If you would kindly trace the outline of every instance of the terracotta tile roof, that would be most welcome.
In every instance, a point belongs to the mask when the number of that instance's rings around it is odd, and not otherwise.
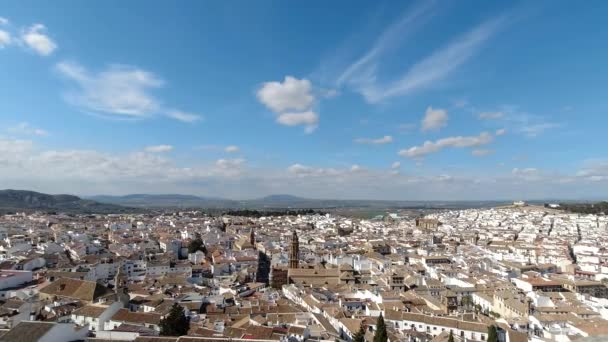
[[[43,322],[36,322],[22,321],[17,325],[10,330],[4,335],[0,337],[0,341],[5,342],[35,342],[39,340],[49,331],[55,326],[55,323]]]
[[[245,335],[249,335],[250,336],[254,339],[270,339],[273,333],[273,329],[268,327],[251,325],[246,329],[245,330]]]
[[[161,315],[156,313],[152,313],[132,312],[127,309],[120,309],[117,313],[112,316],[111,320],[120,322],[135,323],[141,324],[143,323],[150,324],[154,324],[156,325],[160,324]]]
[[[62,278],[53,282],[39,291],[41,293],[53,296],[72,298],[90,302],[102,297],[114,294],[111,290],[95,282],[66,278]]]
[[[109,307],[97,305],[86,305],[74,311],[72,314],[77,316],[92,317],[97,318],[101,316],[108,308]]]
[[[135,342],[176,342],[178,341],[178,337],[154,337],[142,336],[138,336],[140,337],[136,337]]]

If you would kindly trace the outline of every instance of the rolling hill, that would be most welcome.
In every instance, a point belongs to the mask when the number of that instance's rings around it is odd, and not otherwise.
[[[5,211],[38,210],[67,212],[90,213],[110,213],[130,212],[134,209],[113,204],[103,203],[91,200],[81,198],[76,196],[63,194],[55,195],[41,193],[32,191],[6,189],[8,190],[0,190],[0,210]]]

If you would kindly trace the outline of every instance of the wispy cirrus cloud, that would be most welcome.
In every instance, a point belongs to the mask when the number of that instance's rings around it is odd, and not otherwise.
[[[77,86],[65,94],[67,102],[88,111],[114,116],[120,116],[128,118],[139,118],[147,116],[160,110],[160,103],[150,91],[163,87],[164,81],[151,72],[131,66],[119,65],[112,65],[98,73],[91,73],[79,64],[68,62],[61,62],[56,65],[56,69],[67,79],[73,82]]]
[[[191,113],[186,112],[178,110],[168,110],[164,112],[166,116],[185,123],[192,123],[197,122],[203,120],[203,116],[197,114]]]
[[[123,119],[143,119],[158,114],[183,122],[192,123],[202,120],[201,115],[163,107],[162,102],[153,92],[163,87],[165,83],[163,79],[154,73],[134,66],[124,65],[111,65],[99,72],[91,72],[84,67],[77,63],[64,61],[56,64],[55,69],[67,80],[72,82],[73,86],[64,96],[66,101],[86,112],[94,113],[103,117]]]
[[[430,1],[416,5],[404,12],[398,20],[385,29],[375,41],[372,46],[366,53],[351,64],[340,74],[336,81],[337,86],[341,86],[345,84],[358,85],[373,83],[376,79],[375,72],[380,58],[385,52],[390,50],[397,45],[402,44],[405,37],[417,29],[423,22],[429,18],[432,13],[432,4]]]
[[[34,127],[27,122],[22,122],[18,124],[7,129],[8,132],[13,134],[22,135],[44,136],[48,136],[50,134],[45,130],[40,128]]]
[[[535,138],[550,130],[556,129],[565,125],[562,123],[549,120],[544,116],[530,113],[522,110],[515,106],[504,106],[504,116],[500,119],[500,123],[507,126],[510,131],[523,135],[529,138]]]
[[[552,129],[561,127],[561,124],[552,122],[542,122],[544,123],[531,124],[525,125],[520,128],[520,132],[531,138],[536,137],[542,134],[546,131]]]
[[[348,85],[361,93],[369,103],[376,103],[392,97],[406,95],[418,90],[430,87],[436,83],[443,80],[478,53],[485,43],[503,27],[507,20],[506,16],[500,16],[483,22],[468,32],[458,37],[411,66],[395,80],[384,82],[379,80],[378,72],[381,62],[382,55],[393,45],[403,42],[402,36],[414,29],[431,16],[431,5],[427,3],[407,12],[402,19],[387,29],[377,40],[370,50],[353,64],[349,65],[336,81],[338,85]],[[400,37],[400,42],[398,43],[395,37]]]

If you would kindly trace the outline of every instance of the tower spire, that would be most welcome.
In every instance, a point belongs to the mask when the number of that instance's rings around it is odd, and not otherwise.
[[[297,269],[299,266],[299,241],[298,236],[296,231],[294,230],[292,235],[289,259],[289,268],[292,269]]]
[[[256,244],[255,236],[255,232],[253,227],[251,228],[250,237],[250,243],[254,249],[256,249],[255,242]]]

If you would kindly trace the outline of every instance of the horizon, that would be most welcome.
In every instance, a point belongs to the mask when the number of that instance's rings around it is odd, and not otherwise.
[[[608,121],[605,95],[608,53],[608,31],[603,23],[608,3],[598,1],[587,7],[565,1],[446,3],[432,1],[330,2],[184,2],[177,4],[145,1],[58,4],[8,0],[0,10],[0,53],[3,99],[0,103],[0,188],[72,194],[82,197],[139,194],[178,194],[245,201],[280,194],[319,200],[402,201],[539,201],[553,199],[588,201],[605,198],[608,191],[608,159],[602,138]]]
[[[517,201],[532,202],[536,203],[541,202],[551,203],[568,202],[574,203],[575,202],[607,202],[608,200],[601,198],[532,198],[481,199],[461,200],[449,200],[437,199],[419,200],[397,199],[392,200],[388,199],[364,198],[316,198],[306,197],[290,194],[273,194],[261,195],[257,197],[245,198],[235,198],[210,196],[191,194],[167,193],[133,193],[121,195],[93,194],[91,195],[72,193],[47,193],[56,197],[58,195],[67,195],[76,196],[82,199],[87,199],[96,200],[100,197],[107,197],[122,198],[130,196],[191,196],[196,198],[209,200],[244,201],[249,201],[264,200],[270,197],[278,197],[283,196],[290,197],[295,200],[324,201],[342,201],[346,202],[351,201],[388,202],[448,202],[452,203],[463,202],[512,202]],[[5,191],[14,191],[35,192],[43,194],[47,194],[39,191],[24,189],[0,189],[0,192]]]

